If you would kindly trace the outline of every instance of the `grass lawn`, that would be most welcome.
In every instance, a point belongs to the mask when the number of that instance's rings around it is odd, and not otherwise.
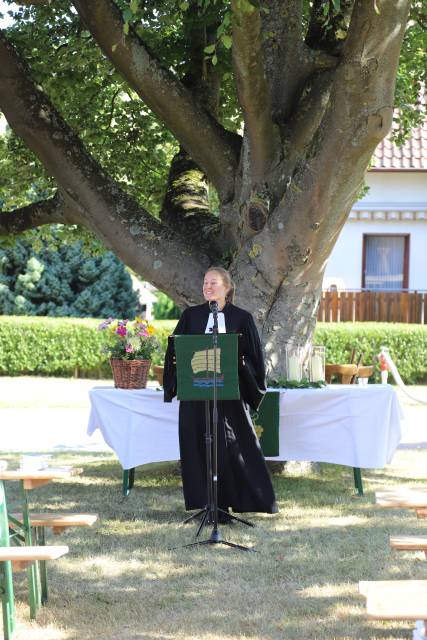
[[[256,530],[239,525],[221,527],[225,538],[256,548],[257,553],[249,554],[222,547],[167,550],[193,540],[194,525],[181,525],[184,515],[180,481],[173,463],[138,468],[134,492],[125,500],[121,495],[121,469],[112,454],[56,454],[53,463],[84,466],[83,476],[41,487],[32,493],[32,509],[98,512],[101,520],[93,529],[71,530],[49,541],[70,545],[70,554],[50,565],[50,601],[40,612],[36,623],[29,623],[25,574],[15,574],[18,623],[17,640],[222,640],[411,639],[414,623],[368,621],[364,614],[364,601],[358,594],[358,580],[427,578],[427,562],[421,553],[391,552],[388,547],[388,535],[427,533],[427,521],[418,521],[410,511],[378,511],[373,505],[373,491],[388,485],[424,483],[427,466],[427,449],[398,450],[392,465],[385,469],[364,471],[365,498],[354,498],[351,468],[320,464],[320,475],[273,477],[281,512],[273,516],[254,515]],[[18,505],[18,485],[8,482],[8,497],[11,509]],[[4,455],[12,469],[17,465],[18,455]]]

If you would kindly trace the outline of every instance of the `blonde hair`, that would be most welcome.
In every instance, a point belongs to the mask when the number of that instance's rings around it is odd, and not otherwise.
[[[212,271],[216,272],[221,276],[223,283],[227,288],[227,292],[225,300],[233,304],[235,295],[235,285],[231,277],[229,272],[224,268],[219,266],[211,266],[205,273],[212,272]]]

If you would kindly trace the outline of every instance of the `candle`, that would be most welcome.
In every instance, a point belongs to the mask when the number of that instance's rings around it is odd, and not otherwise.
[[[315,382],[324,380],[323,364],[321,355],[315,355],[311,357],[311,382]]]
[[[288,357],[288,379],[295,381],[301,381],[301,371],[299,359],[297,355],[292,355]]]

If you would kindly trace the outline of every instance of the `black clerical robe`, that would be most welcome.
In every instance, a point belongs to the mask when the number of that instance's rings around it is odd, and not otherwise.
[[[218,506],[226,512],[229,507],[236,512],[257,512],[276,513],[277,509],[273,488],[261,449],[250,418],[249,407],[257,409],[266,391],[264,361],[258,332],[251,314],[227,302],[223,310],[225,320],[226,332],[242,334],[239,340],[239,383],[241,400],[218,401]],[[183,487],[186,510],[205,508],[207,502],[205,432],[205,403],[201,401],[181,401],[179,412],[179,436]],[[210,313],[209,304],[205,304],[185,309],[175,329],[174,334],[204,334]],[[173,360],[173,341],[166,352],[164,375],[164,400],[169,403],[176,394],[176,372]]]

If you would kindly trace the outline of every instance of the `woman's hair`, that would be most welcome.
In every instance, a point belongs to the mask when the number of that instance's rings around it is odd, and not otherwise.
[[[224,268],[219,266],[211,266],[206,272],[206,273],[214,271],[220,274],[223,282],[227,289],[226,302],[234,303],[235,293],[235,285],[231,277],[229,272]]]

